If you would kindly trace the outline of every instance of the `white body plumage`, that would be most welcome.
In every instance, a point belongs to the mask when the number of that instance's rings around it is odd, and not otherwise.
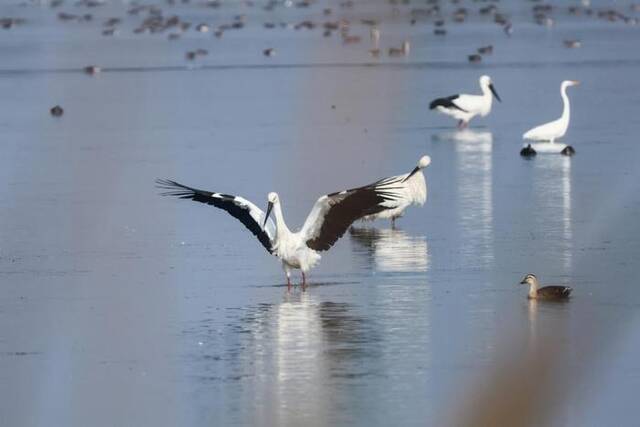
[[[566,91],[569,86],[579,85],[578,81],[566,80],[562,82],[560,90],[563,103],[563,111],[561,117],[558,119],[533,128],[523,134],[523,139],[535,141],[548,141],[552,143],[561,138],[565,135],[569,125],[570,119],[570,103]]]
[[[471,119],[478,115],[484,117],[491,113],[493,96],[500,101],[500,98],[497,93],[489,76],[484,75],[479,78],[479,83],[482,93],[481,95],[460,94],[454,95],[444,98],[439,98],[431,102],[430,108],[459,120],[458,126],[461,128],[466,127]]]

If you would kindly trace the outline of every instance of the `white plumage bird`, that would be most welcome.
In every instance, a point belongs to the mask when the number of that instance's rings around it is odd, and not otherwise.
[[[482,91],[482,95],[457,94],[447,97],[435,99],[430,104],[430,110],[435,109],[458,120],[458,128],[462,129],[467,127],[470,120],[477,115],[484,117],[491,112],[493,95],[497,100],[501,102],[501,100],[497,93],[490,77],[486,75],[482,75],[479,80],[479,84]]]
[[[411,203],[423,204],[426,199],[426,185],[421,170],[431,162],[429,156],[423,156],[412,172],[405,174],[383,179],[368,185],[322,196],[316,202],[300,230],[293,233],[285,223],[279,196],[273,192],[268,194],[268,205],[266,214],[255,205],[242,197],[196,189],[170,180],[156,180],[158,187],[165,190],[162,195],[175,196],[211,205],[224,210],[242,222],[258,239],[268,252],[281,260],[287,279],[287,286],[291,286],[290,276],[293,269],[300,269],[302,273],[303,286],[306,285],[306,273],[318,263],[321,257],[318,252],[328,250],[347,230],[352,223],[359,219],[398,218]],[[269,218],[273,210],[276,223]]]
[[[563,111],[560,118],[551,122],[535,127],[523,134],[523,139],[535,141],[548,141],[552,143],[565,135],[569,125],[570,119],[570,103],[566,91],[568,87],[578,85],[579,81],[566,80],[561,83],[560,91],[563,102]]]

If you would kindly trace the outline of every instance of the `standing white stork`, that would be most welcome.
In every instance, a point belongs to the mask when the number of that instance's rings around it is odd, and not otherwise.
[[[401,190],[398,194],[396,206],[371,215],[367,215],[360,219],[364,221],[373,221],[379,219],[391,219],[392,227],[395,227],[395,220],[403,216],[404,212],[409,206],[414,205],[422,206],[426,202],[427,194],[427,188],[425,178],[422,169],[426,168],[431,162],[431,158],[426,155],[421,157],[416,167],[408,174],[389,177],[378,182],[381,184],[398,182],[402,184]]]
[[[570,103],[566,91],[568,87],[578,85],[580,81],[566,80],[561,83],[560,91],[563,102],[563,111],[561,117],[558,119],[533,128],[523,134],[523,139],[535,141],[545,141],[544,143],[532,144],[528,144],[522,149],[520,154],[524,156],[529,156],[534,155],[538,152],[555,153],[560,153],[566,155],[571,155],[576,152],[571,146],[564,144],[555,144],[555,141],[565,135],[569,125],[570,119]]]
[[[378,215],[386,211],[390,212],[390,218],[401,213],[414,200],[416,191],[420,191],[420,185],[418,181],[422,180],[423,202],[426,198],[426,190],[422,174],[418,174],[422,168],[430,163],[429,157],[425,155],[411,173],[383,179],[368,185],[321,196],[316,202],[300,230],[293,233],[285,223],[278,194],[273,192],[268,194],[268,205],[266,214],[255,205],[242,197],[196,189],[170,180],[160,179],[155,181],[158,187],[165,190],[162,195],[175,196],[211,205],[224,210],[239,220],[254,234],[269,253],[281,259],[287,279],[287,287],[291,287],[290,275],[292,269],[300,269],[302,273],[303,287],[306,286],[306,273],[318,263],[321,257],[318,252],[329,250],[345,232],[353,222],[364,217]],[[269,218],[273,209],[275,217],[275,223]]]
[[[435,99],[430,104],[430,110],[435,109],[458,120],[458,128],[462,129],[467,127],[470,120],[477,115],[484,117],[491,112],[492,104],[492,94],[500,102],[502,101],[497,93],[490,77],[486,75],[482,75],[479,80],[479,84],[482,91],[482,95],[457,94],[447,97]]]

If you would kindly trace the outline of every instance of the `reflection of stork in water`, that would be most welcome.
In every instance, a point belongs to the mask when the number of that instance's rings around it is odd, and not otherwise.
[[[493,136],[491,131],[483,131],[466,128],[461,130],[452,132],[450,131],[432,135],[432,140],[438,142],[449,142],[468,143],[481,144],[485,146],[492,144]]]
[[[427,271],[429,264],[428,244],[425,236],[410,236],[404,231],[396,229],[359,228],[351,227],[350,232],[351,241],[356,243],[360,247],[365,249],[368,257],[373,261],[377,270],[385,272],[408,272]]]

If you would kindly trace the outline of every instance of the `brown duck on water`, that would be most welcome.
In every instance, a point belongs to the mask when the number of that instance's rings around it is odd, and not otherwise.
[[[537,277],[533,274],[527,274],[519,284],[528,284],[529,288],[528,299],[547,300],[564,300],[568,299],[572,291],[572,288],[565,286],[547,286],[540,288]]]

